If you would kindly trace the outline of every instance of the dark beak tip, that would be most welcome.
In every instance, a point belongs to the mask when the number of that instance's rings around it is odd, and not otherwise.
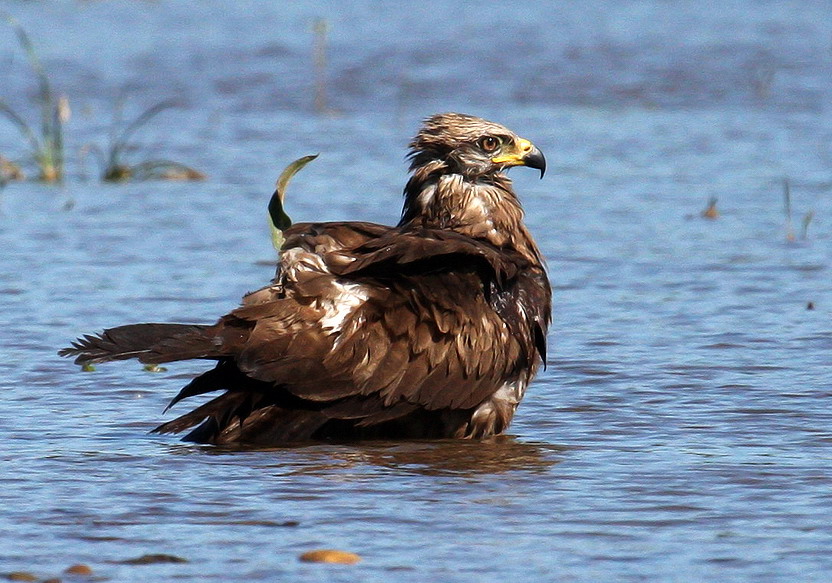
[[[542,179],[545,173],[546,167],[546,161],[544,156],[541,151],[536,148],[524,158],[524,162],[527,167],[538,169],[540,170],[540,178]]]

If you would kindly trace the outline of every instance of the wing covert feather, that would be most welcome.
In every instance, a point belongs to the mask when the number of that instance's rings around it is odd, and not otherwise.
[[[471,409],[487,398],[531,356],[524,347],[520,327],[508,325],[488,297],[489,285],[500,291],[526,267],[524,261],[491,245],[448,231],[424,229],[410,234],[372,223],[309,223],[288,228],[278,275],[273,285],[248,295],[243,305],[229,316],[254,324],[237,359],[240,368],[254,379],[274,383],[300,398],[321,402],[360,397],[380,399],[387,408],[403,403],[432,410],[446,408]],[[345,293],[352,293],[355,305],[342,314]]]

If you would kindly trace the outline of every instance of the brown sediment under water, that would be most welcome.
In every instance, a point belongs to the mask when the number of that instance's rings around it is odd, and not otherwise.
[[[117,581],[679,581],[825,581],[832,569],[832,319],[832,22],[826,2],[660,3],[506,4],[463,14],[445,3],[428,1],[410,9],[367,3],[234,3],[147,2],[9,3],[37,47],[56,92],[67,95],[72,114],[66,128],[67,176],[63,186],[11,181],[0,192],[0,461],[0,573],[25,572],[42,579],[59,576],[70,565],[88,565],[96,577]],[[519,168],[511,173],[548,265],[555,292],[548,365],[529,389],[507,437],[482,443],[434,442],[331,444],[244,451],[193,446],[147,432],[162,421],[165,404],[205,363],[174,364],[155,374],[134,363],[112,363],[84,373],[55,353],[77,335],[122,323],[146,321],[211,322],[274,274],[266,208],[277,173],[298,156],[320,153],[289,188],[285,207],[295,220],[398,221],[407,142],[423,116],[448,109],[477,114],[506,124],[546,152],[550,169],[543,181]],[[169,97],[179,101],[142,128],[128,157],[176,159],[208,174],[205,182],[101,184],[90,144],[103,144],[121,94],[126,120]],[[34,80],[12,30],[0,30],[1,99],[37,125]],[[355,565],[324,565],[298,560],[305,552],[332,548],[361,556]],[[13,125],[0,122],[0,155],[25,162],[26,146]],[[328,23],[324,77],[316,77],[312,25],[320,17]],[[325,82],[326,111],[315,111],[316,80]],[[789,178],[791,222],[784,213],[783,178]],[[708,221],[700,213],[713,198],[719,215]]]

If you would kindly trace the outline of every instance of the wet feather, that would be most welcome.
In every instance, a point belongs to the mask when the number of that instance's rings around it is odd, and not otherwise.
[[[442,114],[428,119],[411,144],[411,179],[407,182],[401,221],[394,227],[362,222],[299,223],[281,230],[284,241],[275,279],[267,286],[244,296],[241,306],[211,325],[141,324],[118,327],[80,339],[60,354],[74,357],[79,364],[132,358],[151,363],[198,358],[218,361],[216,367],[191,381],[171,400],[171,406],[191,397],[215,391],[226,392],[156,429],[162,433],[190,431],[185,439],[216,444],[276,444],[309,439],[341,439],[375,437],[484,437],[505,431],[526,388],[545,357],[545,335],[550,319],[550,288],[540,252],[522,221],[523,213],[504,166],[525,164],[520,144],[529,144],[501,125],[461,114]],[[498,158],[482,149],[482,137],[499,135],[503,150]],[[529,164],[541,169],[542,156],[535,150]]]

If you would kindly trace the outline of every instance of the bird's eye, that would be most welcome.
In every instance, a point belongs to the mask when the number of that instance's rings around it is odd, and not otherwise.
[[[485,136],[480,141],[480,146],[484,152],[493,152],[498,149],[500,145],[500,140],[492,136]]]

